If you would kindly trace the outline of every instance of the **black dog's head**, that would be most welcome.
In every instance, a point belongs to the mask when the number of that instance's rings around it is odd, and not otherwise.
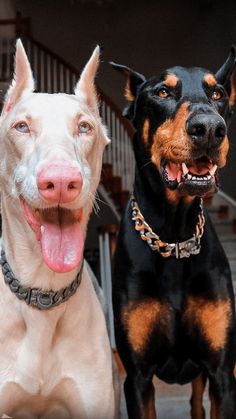
[[[177,196],[203,196],[215,191],[217,182],[216,169],[225,166],[229,145],[227,130],[236,94],[233,82],[233,74],[235,66],[236,48],[232,47],[228,58],[216,74],[202,68],[192,68],[174,67],[167,70],[159,77],[153,77],[149,79],[125,66],[111,63],[114,68],[124,74],[127,79],[125,90],[125,95],[129,103],[124,112],[125,116],[131,120],[138,133],[138,137],[142,139],[142,142],[152,161],[160,173],[165,186],[170,195],[172,190]]]

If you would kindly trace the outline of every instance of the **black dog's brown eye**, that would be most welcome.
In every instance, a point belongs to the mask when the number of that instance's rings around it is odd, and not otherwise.
[[[161,89],[157,92],[157,95],[161,98],[167,98],[169,95],[168,91],[166,90],[168,89],[163,88]]]
[[[211,99],[215,101],[216,101],[221,99],[223,95],[221,91],[219,90],[214,90],[211,96]]]

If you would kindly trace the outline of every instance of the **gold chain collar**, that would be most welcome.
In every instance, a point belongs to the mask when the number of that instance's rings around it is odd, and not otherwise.
[[[200,211],[198,215],[198,220],[195,233],[191,238],[187,240],[182,242],[170,243],[163,242],[157,234],[152,231],[151,227],[147,223],[144,218],[134,197],[131,200],[132,215],[132,219],[135,225],[135,230],[139,232],[141,239],[146,242],[153,251],[158,251],[162,257],[166,258],[171,256],[177,259],[186,258],[190,257],[190,255],[194,255],[199,254],[201,247],[200,241],[202,236],[204,232],[205,218],[203,212],[203,202],[201,198],[200,205]]]

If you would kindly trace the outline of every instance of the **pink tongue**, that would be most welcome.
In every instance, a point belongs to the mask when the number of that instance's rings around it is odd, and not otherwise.
[[[40,239],[42,254],[45,262],[51,270],[62,273],[71,271],[73,269],[80,263],[82,257],[84,244],[83,234],[79,223],[71,211],[64,209],[55,209],[51,210],[47,210],[43,212],[43,218]]]
[[[169,180],[175,181],[176,179],[179,183],[180,182],[182,174],[182,172],[179,164],[171,163],[173,162],[168,162],[168,165],[167,163],[166,168],[168,175]]]

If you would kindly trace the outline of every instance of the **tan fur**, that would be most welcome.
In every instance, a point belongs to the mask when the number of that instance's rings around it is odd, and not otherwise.
[[[177,190],[173,190],[166,188],[165,192],[168,200],[171,204],[177,206],[179,203],[181,198],[183,200],[186,205],[190,205],[193,201],[195,198],[195,196],[187,195],[181,196]]]
[[[146,407],[144,412],[143,412],[145,419],[156,419],[155,404],[155,398],[154,394],[150,394],[152,395],[150,396]]]
[[[236,98],[236,91],[234,79],[234,75],[233,73],[230,79],[230,83],[231,91],[229,98],[229,102],[230,106],[234,106]]]
[[[209,392],[209,396],[211,404],[210,415],[210,419],[223,419],[222,415],[220,415],[219,409],[217,405],[217,402],[213,396],[213,395],[210,390]]]
[[[149,134],[149,129],[150,123],[148,119],[147,118],[144,122],[143,129],[143,137],[144,141],[147,145],[148,142]]]
[[[126,97],[127,101],[131,101],[131,102],[135,100],[135,98],[130,89],[130,79],[128,78],[126,83],[125,90],[125,99]]]
[[[219,158],[218,167],[220,168],[224,167],[227,161],[227,156],[229,149],[229,141],[227,136],[226,135],[220,146],[219,151]]]
[[[189,159],[191,155],[192,145],[192,141],[188,136],[185,129],[185,125],[188,114],[188,103],[186,102],[181,105],[174,119],[169,119],[164,122],[156,131],[153,138],[153,144],[151,150],[151,156],[153,162],[157,167],[160,171],[160,163],[162,158],[164,157],[168,159],[177,163],[181,163]]]
[[[213,74],[208,73],[208,74],[205,75],[204,80],[208,85],[208,86],[212,87],[216,85],[217,83],[217,82]]]
[[[210,345],[212,349],[216,351],[222,349],[226,342],[227,334],[227,330],[229,323],[231,315],[231,309],[229,300],[221,300],[214,302],[210,302],[206,300],[199,298],[189,298],[187,302],[184,317],[185,320],[188,324],[191,330],[195,325],[200,328],[200,332],[206,339]]]
[[[122,317],[123,317],[123,321],[128,332],[128,339],[134,350],[136,352],[140,353],[144,351],[148,343],[149,338],[155,326],[157,326],[162,329],[166,328],[167,329],[171,319],[171,309],[169,305],[164,303],[161,303],[153,299],[149,298],[143,301],[130,303],[124,310]]]
[[[192,382],[192,410],[191,408],[193,418],[202,419],[204,419],[203,408],[203,395],[205,387],[205,380],[203,380],[201,373],[199,376],[195,378]]]
[[[169,87],[176,87],[177,84],[179,79],[178,78],[175,74],[168,74],[164,81],[165,85]]]
[[[179,193],[177,192],[179,191],[173,190],[166,188],[165,190],[167,199],[169,199],[167,200],[173,204],[171,205],[173,205],[177,206],[180,200],[180,198],[181,198]]]

